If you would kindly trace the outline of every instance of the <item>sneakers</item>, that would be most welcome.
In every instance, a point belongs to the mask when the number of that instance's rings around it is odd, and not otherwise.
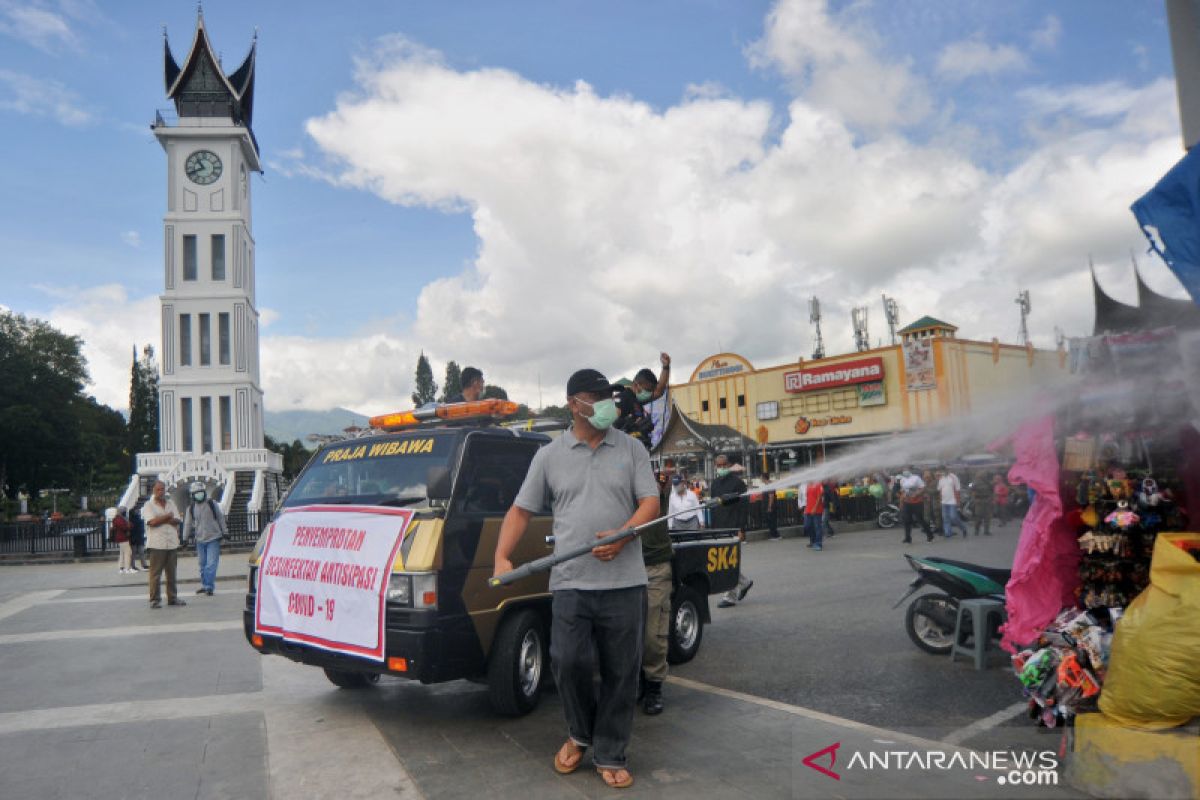
[[[130,572],[134,573],[138,573],[142,571],[144,571],[135,566],[131,566],[129,570]]]
[[[647,680],[645,692],[642,703],[642,710],[647,715],[656,715],[661,713],[664,709],[662,694],[662,682]]]
[[[202,587],[196,590],[195,594],[198,595],[203,595],[209,592],[208,591],[208,590]]]
[[[214,589],[211,589],[211,588],[206,590],[206,594],[210,597],[214,595]]]
[[[743,600],[754,584],[754,580],[749,580],[745,587],[739,590],[737,595],[737,599],[739,602]]]
[[[776,535],[774,536],[768,536],[767,539],[769,541],[778,541],[783,539],[782,535]]]
[[[728,608],[736,606],[736,602],[728,599],[722,599],[718,604],[718,608]]]
[[[816,551],[821,551],[823,550],[823,546],[818,544],[819,545],[814,545],[813,548]]]
[[[150,609],[161,609],[162,605],[160,600],[154,600],[150,602]]]
[[[181,599],[177,599],[168,601],[168,605],[175,606],[187,606],[186,602]]]

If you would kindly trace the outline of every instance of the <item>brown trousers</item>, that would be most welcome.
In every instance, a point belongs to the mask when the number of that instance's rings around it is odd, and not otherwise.
[[[647,610],[642,667],[647,680],[661,682],[667,678],[668,670],[667,658],[669,642],[672,584],[672,566],[670,561],[662,564],[647,566]]]
[[[178,554],[178,550],[148,549],[150,556],[149,583],[149,598],[151,602],[160,600],[160,581],[165,571],[167,601],[174,602],[177,598],[176,574]]]

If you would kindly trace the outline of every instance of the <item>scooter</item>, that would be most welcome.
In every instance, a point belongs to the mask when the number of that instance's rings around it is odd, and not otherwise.
[[[897,608],[907,599],[925,586],[932,586],[942,591],[923,594],[913,599],[906,611],[905,625],[908,635],[915,645],[926,652],[940,655],[950,653],[954,641],[959,601],[967,599],[985,597],[1004,600],[1005,587],[1011,576],[1011,570],[996,569],[939,557],[916,557],[904,554],[909,564],[917,574],[906,593],[892,607]],[[987,637],[995,638],[999,632],[994,629],[986,632]],[[969,618],[964,620],[964,625],[971,625]],[[964,630],[963,637],[974,632]]]

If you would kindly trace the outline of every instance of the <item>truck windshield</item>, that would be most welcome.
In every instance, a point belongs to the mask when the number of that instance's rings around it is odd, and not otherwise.
[[[453,435],[413,435],[400,438],[342,442],[320,451],[298,478],[283,505],[289,507],[319,504],[409,505],[425,500],[428,471],[430,467],[448,465],[454,439]]]

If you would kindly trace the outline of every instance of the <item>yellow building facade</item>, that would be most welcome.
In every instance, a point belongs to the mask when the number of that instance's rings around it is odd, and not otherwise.
[[[971,411],[974,405],[1031,385],[1048,385],[1069,376],[1064,352],[956,338],[954,325],[926,317],[901,330],[901,344],[815,360],[758,368],[739,354],[723,353],[708,357],[697,366],[687,383],[671,386],[671,397],[679,412],[700,423],[728,426],[773,451],[789,450],[786,460],[804,464],[819,460],[832,448],[932,424]],[[772,459],[777,468],[782,459],[777,451]]]

